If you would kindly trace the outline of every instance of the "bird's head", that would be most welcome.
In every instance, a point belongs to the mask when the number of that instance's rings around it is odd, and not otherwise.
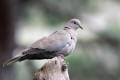
[[[70,22],[69,20],[66,26],[66,27],[71,28],[75,30],[77,30],[79,28],[83,29],[83,27],[82,27],[79,19],[71,19]]]

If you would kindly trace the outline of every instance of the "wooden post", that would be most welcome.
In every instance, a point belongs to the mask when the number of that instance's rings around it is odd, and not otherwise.
[[[56,58],[51,59],[46,63],[45,63],[41,69],[36,72],[33,80],[71,80],[69,79],[68,70],[68,66],[67,62],[65,62],[63,58],[59,57],[54,57]]]

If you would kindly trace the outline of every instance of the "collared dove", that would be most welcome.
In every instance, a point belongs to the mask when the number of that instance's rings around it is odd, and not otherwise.
[[[72,19],[69,21],[68,22],[64,28],[65,29],[59,30],[53,33],[47,37],[43,37],[43,38],[39,40],[34,43],[28,48],[22,52],[20,56],[13,58],[5,63],[4,66],[6,66],[15,62],[20,61],[26,60],[29,59],[27,60],[43,59],[50,59],[57,56],[61,56],[63,57],[69,55],[75,48],[75,47],[77,40],[77,34],[76,30],[79,28],[83,29],[80,23],[80,20],[78,19]]]

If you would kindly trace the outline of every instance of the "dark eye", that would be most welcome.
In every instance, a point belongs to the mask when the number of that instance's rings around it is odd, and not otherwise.
[[[76,22],[72,22],[75,24],[76,24]]]

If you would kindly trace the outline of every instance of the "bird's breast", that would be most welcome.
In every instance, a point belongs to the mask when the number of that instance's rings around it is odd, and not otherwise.
[[[63,51],[58,52],[61,53],[65,56],[69,55],[72,51],[73,53],[73,51],[75,48],[77,40],[77,37],[76,32],[72,31],[67,31],[71,38],[71,39],[67,44],[62,50]]]

